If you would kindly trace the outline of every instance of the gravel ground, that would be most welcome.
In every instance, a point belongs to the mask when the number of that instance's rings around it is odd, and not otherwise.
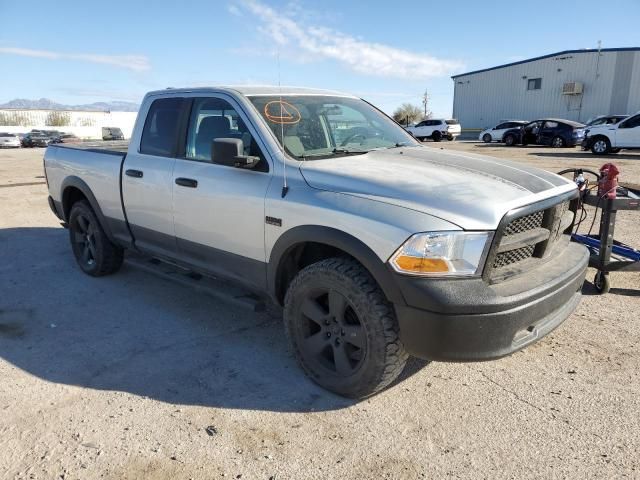
[[[599,297],[589,282],[585,283],[583,302],[563,326],[535,345],[500,361],[472,364],[411,362],[399,382],[379,395],[362,402],[349,401],[325,392],[305,378],[288,352],[278,309],[256,314],[127,265],[116,275],[98,280],[85,276],[74,264],[66,234],[48,208],[42,170],[42,150],[0,151],[0,410],[0,479],[79,479],[193,479],[240,478],[245,479],[488,478],[640,478],[640,331],[638,322],[640,274],[612,274],[612,293]],[[577,150],[517,149],[458,142],[428,145],[507,157],[553,170],[566,165],[585,164]],[[620,213],[617,236],[638,246],[639,218]],[[640,156],[615,156],[625,178],[640,180]]]

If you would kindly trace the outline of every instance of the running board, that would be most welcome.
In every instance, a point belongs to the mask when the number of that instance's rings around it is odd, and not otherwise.
[[[234,286],[220,279],[209,277],[164,261],[154,258],[128,252],[124,255],[126,263],[138,269],[194,289],[220,300],[254,312],[264,311],[266,306],[264,301],[258,296],[240,288]]]

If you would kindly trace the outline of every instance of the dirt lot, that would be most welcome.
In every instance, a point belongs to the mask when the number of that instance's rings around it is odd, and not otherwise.
[[[432,478],[640,478],[640,274],[612,274],[612,293],[598,297],[590,283],[585,283],[583,301],[573,316],[559,329],[534,346],[502,360],[478,364],[453,364],[412,361],[398,384],[369,400],[354,403],[327,393],[306,379],[288,353],[278,310],[253,313],[127,265],[115,276],[99,279],[87,277],[74,265],[65,231],[48,209],[42,169],[42,150],[0,151],[0,410],[0,479],[180,478],[305,479]],[[511,158],[555,171],[567,165],[597,166],[603,161],[574,150],[516,149],[461,142],[428,145]],[[612,158],[621,166],[624,180],[640,183],[640,155],[622,154]],[[620,214],[617,236],[638,246],[640,218]]]

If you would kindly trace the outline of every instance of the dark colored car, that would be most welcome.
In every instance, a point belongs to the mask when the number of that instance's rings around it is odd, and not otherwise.
[[[62,138],[61,140],[62,132],[55,130],[53,130],[31,129],[31,133],[41,134],[46,136],[50,139],[50,143],[53,144],[58,143],[62,143]]]
[[[573,147],[580,144],[584,137],[584,124],[569,120],[559,119],[539,119],[531,122],[521,127],[508,130],[503,134],[503,141],[507,146],[522,145],[545,145],[557,148],[564,147]]]
[[[117,127],[102,127],[102,137],[104,141],[113,140],[124,140],[124,136],[122,130]]]
[[[77,143],[82,142],[80,138],[73,134],[68,133],[64,133],[60,136],[61,142],[59,143]]]
[[[23,136],[21,141],[23,147],[47,147],[51,143],[51,139],[46,135],[42,133],[38,132],[30,132]]]

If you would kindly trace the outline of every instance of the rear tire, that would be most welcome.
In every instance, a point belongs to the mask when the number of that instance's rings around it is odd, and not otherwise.
[[[115,245],[107,237],[90,205],[85,199],[73,204],[68,221],[71,246],[78,265],[86,274],[97,277],[111,274],[115,272],[121,267],[125,253],[122,248]]]
[[[484,143],[491,143],[492,141],[492,137],[489,133],[483,135],[482,139]]]
[[[440,142],[442,138],[442,136],[440,132],[438,131],[436,131],[432,133],[432,136],[431,136],[434,142]]]
[[[553,148],[562,148],[566,146],[566,144],[563,138],[559,136],[556,136],[552,138],[551,145]]]
[[[308,266],[301,270],[290,284],[285,297],[284,314],[285,330],[295,357],[306,374],[315,382],[324,388],[343,396],[353,398],[365,398],[388,386],[402,371],[406,363],[408,356],[399,338],[399,328],[394,309],[367,270],[354,260],[346,258],[329,258]]]

